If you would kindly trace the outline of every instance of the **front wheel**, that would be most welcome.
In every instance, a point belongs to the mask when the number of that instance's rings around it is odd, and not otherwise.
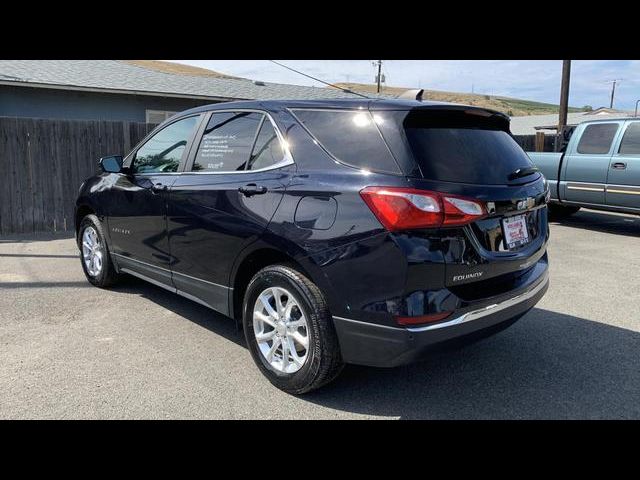
[[[283,265],[273,265],[263,269],[256,274],[248,285],[243,304],[243,326],[248,347],[255,363],[272,384],[284,391],[294,394],[303,394],[327,384],[339,374],[343,366],[337,337],[325,299],[318,287],[305,276],[293,268]]]
[[[116,283],[120,275],[116,272],[107,247],[101,223],[97,216],[91,214],[84,217],[80,225],[78,236],[78,242],[80,250],[80,257],[83,270],[88,281],[94,285],[100,287],[107,287]]]

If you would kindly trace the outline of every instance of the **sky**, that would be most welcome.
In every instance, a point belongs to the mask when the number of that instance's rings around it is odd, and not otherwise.
[[[383,71],[388,86],[419,88],[467,93],[471,92],[524,99],[559,104],[562,60],[383,60]],[[590,105],[595,108],[609,105],[612,85],[611,81],[617,79],[614,103],[614,109],[633,110],[640,95],[640,61],[636,60],[572,60],[569,106],[576,107]],[[270,82],[322,86],[322,84],[290,71],[267,60],[170,60],[242,77]],[[341,82],[374,83],[376,68],[371,60],[277,60],[283,64],[330,83]]]

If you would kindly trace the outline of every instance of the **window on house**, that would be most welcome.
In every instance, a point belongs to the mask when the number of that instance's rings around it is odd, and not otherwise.
[[[159,124],[172,116],[178,112],[172,111],[150,110],[146,110],[146,123]]]

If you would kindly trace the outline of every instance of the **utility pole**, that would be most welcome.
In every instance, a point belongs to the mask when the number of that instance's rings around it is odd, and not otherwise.
[[[616,83],[622,81],[619,79],[615,79],[617,80],[612,80],[612,89],[610,101],[610,108],[613,109],[614,99]]]
[[[568,105],[570,78],[571,60],[563,60],[560,103],[559,118],[555,148],[556,151],[560,151],[562,146],[564,135],[564,131],[567,123]]]
[[[381,74],[382,60],[378,60],[377,67],[378,65],[377,84],[377,93],[380,93],[381,87]]]

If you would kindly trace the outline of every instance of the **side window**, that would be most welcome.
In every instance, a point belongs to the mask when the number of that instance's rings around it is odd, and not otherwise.
[[[619,154],[640,154],[640,122],[634,122],[629,124],[623,136],[619,150]]]
[[[385,122],[384,114],[380,113],[372,114],[368,111],[294,110],[293,112],[297,119],[306,127],[322,146],[336,158],[346,164],[359,168],[370,170],[398,174],[400,170],[375,124]]]
[[[284,151],[273,126],[269,119],[265,117],[261,127],[249,161],[248,169],[255,170],[267,168],[282,161],[284,157]]]
[[[615,135],[620,124],[614,123],[599,123],[588,125],[583,132],[576,151],[581,154],[604,154],[608,153]]]
[[[204,132],[193,163],[192,171],[214,172],[228,172],[245,170],[251,154],[257,131],[263,116],[262,114],[253,112],[222,112],[213,114]]]
[[[132,164],[132,168],[135,173],[158,173],[175,172],[177,171],[189,139],[198,120],[198,116],[183,119],[172,124],[163,129],[152,137],[143,145],[138,149]]]

